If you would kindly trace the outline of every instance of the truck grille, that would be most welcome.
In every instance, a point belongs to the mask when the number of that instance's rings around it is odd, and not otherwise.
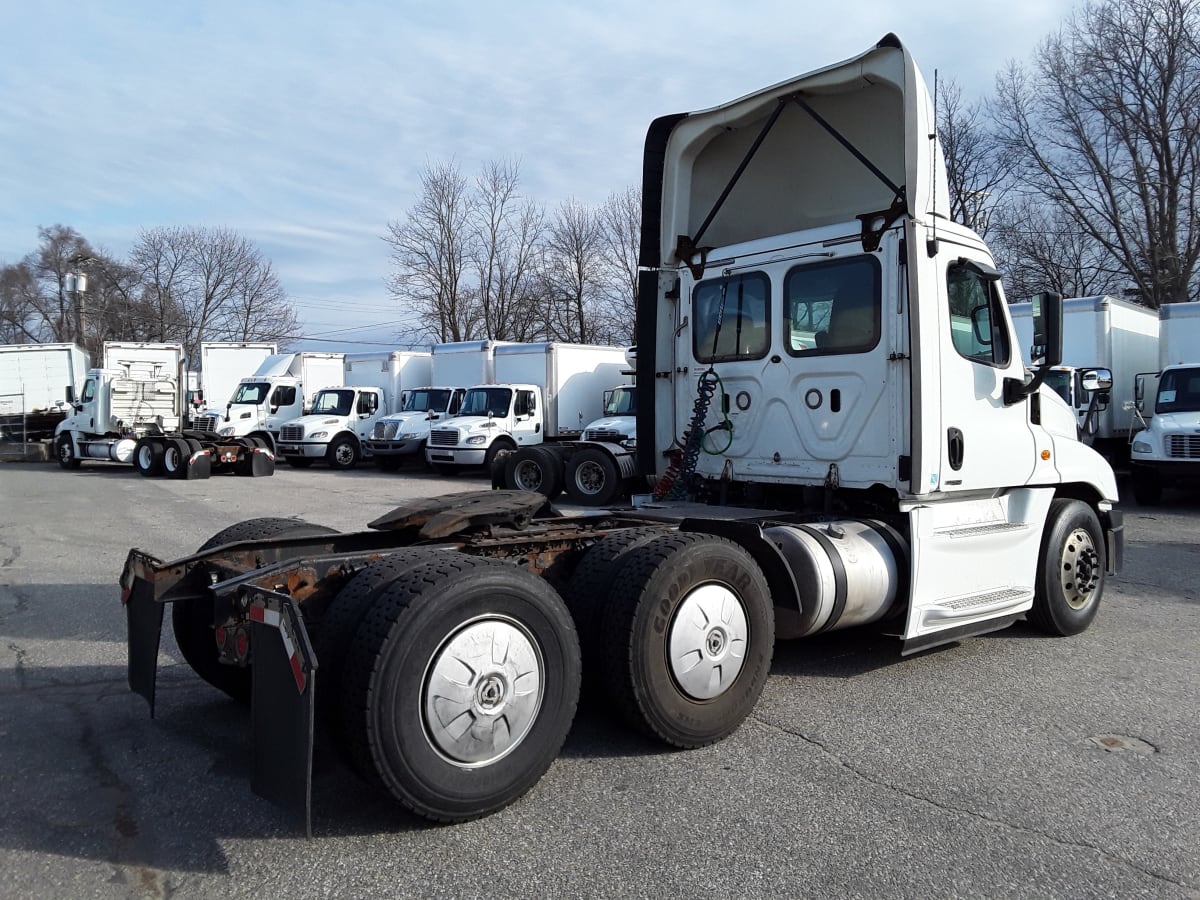
[[[457,429],[433,429],[430,434],[429,443],[432,446],[453,446],[457,445],[459,438],[459,433]]]
[[[217,424],[220,418],[218,415],[204,415],[197,417],[194,421],[194,426],[196,430],[214,432],[217,430]]]
[[[300,425],[283,425],[280,431],[280,440],[284,442],[291,442],[302,441],[304,437],[304,426]]]
[[[591,429],[585,431],[583,435],[583,440],[594,441],[610,442],[617,443],[626,439],[625,435],[613,429]]]
[[[378,440],[393,440],[396,435],[398,423],[394,422],[379,421],[375,423],[373,431],[373,439]]]
[[[1200,459],[1200,435],[1184,435],[1176,434],[1167,436],[1166,443],[1167,456],[1174,459]]]

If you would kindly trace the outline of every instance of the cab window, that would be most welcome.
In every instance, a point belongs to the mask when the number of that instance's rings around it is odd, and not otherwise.
[[[856,353],[871,351],[879,342],[881,329],[881,275],[878,260],[867,255],[800,265],[790,270],[784,281],[785,347],[792,356]]]
[[[769,295],[769,281],[761,271],[727,276],[698,283],[693,292],[693,356],[699,363],[763,358],[770,349]]]
[[[997,286],[998,278],[993,272],[986,272],[966,260],[949,265],[947,272],[947,283],[951,337],[955,349],[962,356],[975,362],[996,367],[1006,367],[1010,359],[1010,349],[1001,297]]]

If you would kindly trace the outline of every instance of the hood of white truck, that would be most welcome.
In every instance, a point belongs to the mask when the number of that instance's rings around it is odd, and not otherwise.
[[[590,422],[584,430],[585,435],[589,432],[596,431],[613,432],[623,434],[630,437],[636,433],[636,421],[634,416],[608,416]]]
[[[311,414],[289,420],[281,425],[283,429],[294,429],[298,427],[303,429],[302,433],[306,435],[319,431],[325,431],[346,425],[347,417],[333,416],[326,414]]]
[[[486,433],[496,430],[504,430],[504,420],[479,416],[458,416],[451,419],[431,423],[433,429],[455,429],[464,433]]]
[[[1151,430],[1158,431],[1164,434],[1175,434],[1179,433],[1194,434],[1200,434],[1200,411],[1181,412],[1157,414],[1150,421]]]

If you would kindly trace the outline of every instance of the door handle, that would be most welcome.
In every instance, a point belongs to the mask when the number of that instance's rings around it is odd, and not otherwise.
[[[963,433],[957,428],[952,427],[948,429],[948,452],[949,464],[954,471],[960,470],[963,464],[965,449],[965,445]]]

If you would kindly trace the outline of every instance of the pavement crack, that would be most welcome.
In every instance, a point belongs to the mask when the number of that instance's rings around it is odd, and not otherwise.
[[[1088,850],[1113,863],[1126,866],[1148,877],[1173,886],[1191,889],[1193,885],[1148,868],[1132,860],[1115,854],[1101,847],[1085,842],[1065,840],[1054,834],[1039,829],[1013,823],[975,810],[946,803],[904,788],[894,783],[887,781],[848,762],[822,742],[799,731],[768,720],[753,712],[749,718],[761,726],[796,738],[815,748],[829,760],[858,779],[911,800],[945,812],[960,815],[1019,833],[1039,836],[1062,847]]]
[[[15,674],[19,692],[25,691],[27,686],[26,672],[25,665],[26,651],[15,643],[10,643],[7,648],[16,655]]]

